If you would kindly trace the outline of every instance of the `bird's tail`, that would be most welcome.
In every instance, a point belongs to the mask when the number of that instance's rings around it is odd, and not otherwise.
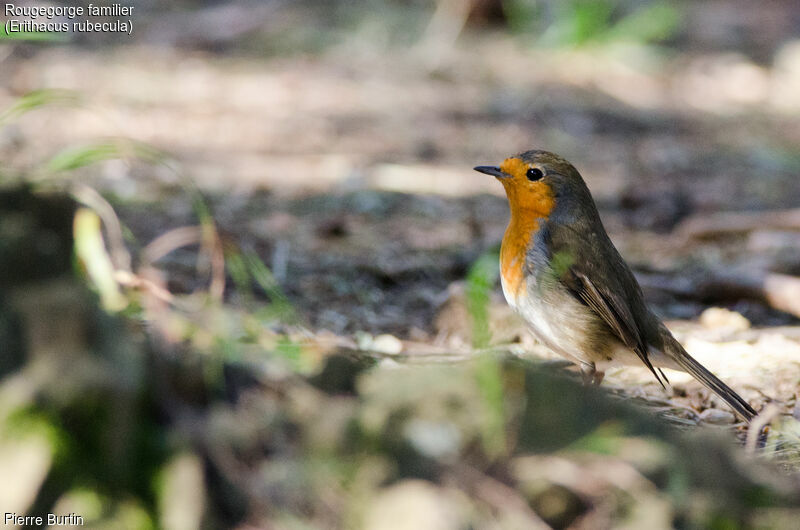
[[[687,353],[677,340],[670,334],[665,344],[668,356],[678,365],[722,399],[735,411],[749,423],[757,414],[750,404],[712,373]]]

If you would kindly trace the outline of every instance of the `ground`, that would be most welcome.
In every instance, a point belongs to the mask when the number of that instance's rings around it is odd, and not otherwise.
[[[349,57],[341,49],[317,58],[218,57],[205,53],[137,47],[96,51],[55,49],[8,56],[3,105],[33,88],[73,89],[82,101],[76,106],[32,113],[3,130],[2,152],[10,170],[27,171],[62,149],[108,138],[145,142],[169,154],[169,165],[150,165],[130,157],[49,179],[85,179],[109,196],[140,246],[172,227],[194,223],[191,203],[180,183],[186,175],[206,194],[221,232],[233,243],[256,252],[273,268],[281,287],[312,332],[389,334],[435,347],[469,345],[469,319],[449,304],[475,259],[497,247],[508,216],[500,185],[470,169],[531,147],[545,147],[568,157],[582,172],[594,194],[607,229],[629,263],[647,278],[701,277],[720,270],[799,272],[798,234],[770,225],[707,240],[682,241],[681,227],[720,211],[784,210],[798,205],[800,156],[792,148],[800,139],[796,116],[800,102],[787,88],[798,82],[799,47],[790,41],[767,65],[729,53],[635,56],[636,50],[531,50],[507,37],[466,34],[444,66],[431,70],[421,67],[414,51],[392,50],[379,57]],[[756,403],[772,398],[791,408],[794,385],[780,385],[777,376],[791,380],[800,370],[797,342],[791,334],[775,343],[771,333],[753,334],[744,343],[734,334],[713,337],[676,322],[692,352]],[[658,312],[667,319],[694,320],[710,302],[667,295],[645,282],[645,290]],[[798,318],[747,300],[725,300],[713,300],[743,314],[755,327],[797,325]],[[175,254],[164,261],[177,291],[194,289],[185,255]],[[493,328],[507,328],[510,319],[495,288]],[[530,341],[522,327],[512,325],[493,342]],[[631,384],[616,377],[609,373],[608,383]],[[636,371],[640,384],[648,380],[645,371]],[[776,364],[762,362],[766,353]],[[765,377],[753,384],[755,372]]]
[[[692,354],[760,410],[774,404],[772,415],[796,413],[800,360],[800,312],[782,311],[759,289],[741,288],[769,273],[800,277],[800,150],[800,43],[787,21],[799,15],[791,1],[727,12],[715,2],[687,7],[690,21],[669,48],[618,44],[575,49],[534,47],[528,38],[468,27],[436,57],[428,57],[423,48],[376,42],[367,29],[324,49],[270,54],[243,47],[225,51],[137,44],[104,48],[8,46],[0,51],[0,108],[7,108],[31,90],[68,90],[50,95],[60,101],[7,121],[0,130],[0,177],[62,188],[81,182],[99,191],[114,207],[137,269],[148,244],[173,228],[199,224],[194,189],[201,191],[225,248],[259,256],[298,317],[279,328],[312,349],[332,352],[363,350],[387,363],[459,363],[485,346],[524,357],[552,359],[504,304],[494,267],[479,269],[476,263],[492,264],[509,215],[500,184],[470,169],[530,148],[544,148],[562,154],[580,170],[592,191],[609,234],[642,283],[647,299]],[[645,368],[609,372],[602,386],[681,425],[714,424],[737,430],[726,406],[685,375],[668,373],[673,388],[662,390]],[[196,273],[197,248],[190,246],[157,260],[170,292],[178,295],[207,289],[207,276]],[[96,164],[56,164],[58,152],[109,145],[114,156],[99,156]],[[228,270],[224,300],[233,309],[250,302]],[[737,32],[707,35],[703,22],[725,11]],[[485,322],[471,297],[477,278],[490,283]],[[708,279],[720,279],[709,294],[700,288]],[[255,305],[275,300],[257,292]]]

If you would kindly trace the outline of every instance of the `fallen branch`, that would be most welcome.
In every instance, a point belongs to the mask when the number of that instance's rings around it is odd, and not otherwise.
[[[215,5],[197,10],[178,10],[174,12],[166,11],[145,23],[144,41],[167,45],[202,47],[217,46],[231,43],[248,33],[278,27],[282,20],[277,10],[285,4],[285,0],[268,0],[260,2],[241,2]]]
[[[693,338],[713,343],[740,342],[754,343],[767,336],[771,336],[778,335],[790,340],[800,340],[800,326],[776,326],[774,327],[758,328],[743,330],[728,331],[717,329],[693,329],[687,334]]]
[[[462,487],[469,486],[473,495],[500,513],[516,512],[524,517],[527,528],[536,529],[545,529],[550,527],[530,506],[521,493],[514,488],[469,465],[459,464],[453,468],[455,482]]]
[[[721,213],[710,215],[706,214],[693,216],[682,222],[676,229],[677,238],[684,241],[711,239],[719,236],[743,234],[758,230],[772,229],[777,230],[800,230],[800,208],[794,209],[744,213],[740,212],[734,213]]]
[[[776,309],[800,317],[800,278],[776,273],[762,273],[749,275],[712,272],[700,278],[673,277],[640,274],[636,276],[643,288],[663,291],[680,298],[696,300],[708,304],[746,299],[756,300]]]

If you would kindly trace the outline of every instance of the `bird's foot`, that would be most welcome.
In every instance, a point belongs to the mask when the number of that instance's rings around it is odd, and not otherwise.
[[[605,372],[597,370],[595,365],[593,363],[589,364],[581,364],[580,368],[583,381],[585,386],[599,386],[604,378]]]

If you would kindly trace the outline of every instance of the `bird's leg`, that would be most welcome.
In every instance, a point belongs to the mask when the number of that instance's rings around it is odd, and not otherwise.
[[[591,362],[592,363],[582,363],[580,366],[581,373],[585,386],[593,385],[594,386],[599,386],[604,378],[605,372],[596,370],[595,363]]]
[[[596,370],[593,377],[592,382],[595,386],[600,386],[604,378],[606,372],[602,371]]]

